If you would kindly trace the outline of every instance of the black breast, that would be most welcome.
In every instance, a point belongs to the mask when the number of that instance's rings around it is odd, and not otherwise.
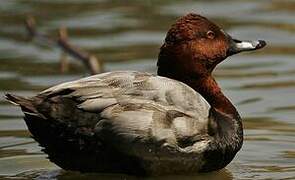
[[[208,127],[208,133],[212,136],[214,140],[210,143],[207,150],[205,151],[204,156],[205,163],[202,168],[201,171],[205,172],[212,171],[224,168],[228,164],[231,162],[237,153],[241,149],[243,142],[243,131],[241,119],[239,116],[235,117],[230,116],[219,111],[211,108],[210,111]]]

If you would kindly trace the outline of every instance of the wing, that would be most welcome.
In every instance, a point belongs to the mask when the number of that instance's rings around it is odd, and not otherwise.
[[[95,133],[106,140],[111,139],[114,143],[126,145],[126,141],[139,142],[155,142],[163,145],[176,146],[180,148],[185,148],[191,146],[207,135],[208,117],[210,106],[203,97],[188,86],[178,81],[146,73],[125,71],[120,72],[110,72],[92,76],[75,81],[61,84],[48,89],[40,93],[38,96],[47,99],[47,108],[43,108],[43,115],[49,114],[54,119],[58,119],[62,121],[68,120],[70,123],[85,124],[92,128]]]

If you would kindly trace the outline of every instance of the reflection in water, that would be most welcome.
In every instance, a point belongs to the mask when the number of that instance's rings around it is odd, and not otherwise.
[[[1,95],[7,91],[26,96],[30,96],[41,90],[58,83],[79,78],[87,75],[86,70],[82,65],[75,61],[71,61],[69,73],[61,74],[59,70],[59,50],[41,46],[26,41],[23,23],[26,14],[34,15],[39,23],[40,30],[54,35],[60,26],[68,26],[71,42],[104,59],[107,71],[114,70],[134,70],[155,72],[157,55],[167,29],[174,20],[179,16],[192,11],[202,13],[219,24],[234,36],[241,37],[245,39],[266,39],[269,46],[262,51],[254,53],[247,53],[228,58],[217,70],[215,74],[225,93],[236,105],[244,120],[245,134],[245,143],[242,150],[231,164],[225,169],[218,172],[188,176],[176,176],[145,179],[288,179],[295,179],[295,126],[294,122],[295,112],[295,60],[295,2],[288,0],[263,0],[185,1],[140,1],[70,0],[66,1],[56,0],[30,1],[9,0],[11,1],[1,1],[0,12],[0,158],[0,176],[19,179],[144,179],[121,175],[83,174],[63,171],[48,161],[38,146],[31,138],[21,118],[22,114],[19,109],[6,103]]]
[[[34,179],[32,178],[39,179],[50,179],[65,180],[69,179],[74,180],[95,180],[99,179],[108,180],[125,180],[123,179],[130,180],[175,180],[181,179],[183,180],[199,180],[206,179],[211,180],[209,179],[215,180],[213,179],[224,180],[232,180],[233,178],[231,172],[226,169],[221,170],[217,172],[192,175],[185,176],[181,175],[168,176],[156,177],[137,177],[120,174],[97,174],[93,173],[93,174],[88,173],[84,174],[75,172],[68,172],[63,170],[57,169],[59,170],[50,170],[50,171],[40,169],[42,170],[36,170],[23,172],[13,176],[10,176],[10,178],[21,178]]]

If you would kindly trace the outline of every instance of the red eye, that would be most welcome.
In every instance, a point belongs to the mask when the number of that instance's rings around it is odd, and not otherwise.
[[[212,31],[208,31],[207,34],[207,38],[212,39],[214,39],[215,35],[216,34]]]

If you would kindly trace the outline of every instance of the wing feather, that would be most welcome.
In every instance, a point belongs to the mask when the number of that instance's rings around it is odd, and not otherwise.
[[[188,86],[180,82],[170,79],[146,73],[125,71],[105,73],[58,85],[41,92],[40,96],[44,95],[52,97],[59,96],[70,99],[78,103],[76,107],[84,111],[98,114],[106,123],[97,123],[96,130],[99,131],[104,128],[100,127],[106,124],[110,127],[112,132],[124,139],[132,139],[140,137],[143,138],[151,138],[157,141],[169,142],[171,144],[176,144],[184,138],[195,137],[204,135],[204,129],[206,130],[208,122],[208,118],[210,106],[203,97]],[[64,95],[65,91],[70,93]]]

